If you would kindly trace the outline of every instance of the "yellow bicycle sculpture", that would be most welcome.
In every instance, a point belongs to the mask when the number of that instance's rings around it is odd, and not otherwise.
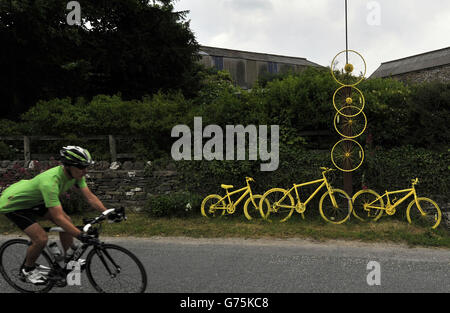
[[[281,188],[274,188],[269,190],[262,196],[259,207],[261,214],[263,214],[265,219],[270,221],[275,220],[280,222],[284,222],[290,218],[294,210],[301,214],[304,220],[304,213],[308,204],[324,186],[327,190],[322,196],[319,203],[319,210],[322,218],[328,222],[335,224],[339,224],[343,223],[350,217],[352,209],[352,204],[351,199],[345,191],[332,188],[327,179],[326,174],[334,169],[321,167],[323,179],[321,179],[300,184],[294,184],[290,190],[286,190]],[[298,188],[309,185],[321,183],[305,202],[302,202],[299,197]],[[296,202],[292,195],[295,190]]]
[[[412,180],[412,187],[407,189],[394,191],[387,191],[381,196],[373,190],[367,189],[359,191],[352,198],[354,216],[363,221],[370,220],[376,221],[381,218],[384,212],[388,215],[394,215],[396,212],[396,208],[407,199],[413,196],[413,200],[408,206],[406,212],[407,219],[410,224],[414,223],[418,225],[429,227],[436,229],[439,225],[441,221],[442,215],[441,211],[436,203],[431,199],[423,197],[418,197],[416,192],[415,185],[419,182],[418,178]],[[394,198],[392,201],[389,196],[398,193],[408,193],[400,199]],[[386,197],[386,205],[382,198]]]
[[[221,186],[226,192],[226,196],[222,196],[215,194],[211,194],[204,198],[201,205],[201,214],[205,217],[217,217],[222,215],[235,213],[237,205],[248,195],[249,196],[244,205],[244,214],[248,220],[262,216],[259,209],[259,201],[262,196],[253,194],[251,187],[249,183],[254,181],[254,179],[250,177],[246,177],[246,182],[247,186],[243,188],[230,192],[228,191],[235,186],[222,184]],[[243,194],[234,202],[232,201],[231,196],[239,193]]]

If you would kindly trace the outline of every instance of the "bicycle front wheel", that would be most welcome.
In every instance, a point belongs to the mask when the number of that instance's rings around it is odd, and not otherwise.
[[[6,242],[0,247],[0,272],[8,284],[15,289],[24,293],[46,293],[53,287],[54,282],[50,281],[44,285],[35,285],[26,281],[21,272],[22,267],[25,261],[26,255],[30,242],[23,239],[14,239]],[[36,265],[39,269],[48,273],[52,267],[52,263],[50,258],[44,250],[36,261]]]
[[[89,253],[86,259],[86,273],[89,280],[92,285],[98,292],[105,293],[143,293],[147,285],[147,275],[144,267],[137,257],[133,253],[126,249],[113,244],[104,244],[98,247],[94,247]]]
[[[441,211],[437,204],[432,199],[421,197],[423,198],[418,198],[410,203],[407,208],[407,219],[410,224],[414,224],[435,229],[438,227],[441,221],[442,215]]]
[[[260,212],[264,215],[265,219],[269,221],[284,222],[288,220],[291,216],[294,210],[294,201],[293,197],[289,194],[287,190],[280,188],[274,188],[269,190],[265,193],[260,201]]]
[[[341,224],[345,222],[351,215],[352,209],[351,199],[345,191],[338,189],[332,189],[332,194],[328,191],[324,193],[320,200],[319,207],[320,213],[322,217],[328,222],[335,224]]]
[[[248,198],[245,203],[244,208],[244,213],[247,219],[250,220],[257,218],[265,217],[263,212],[262,214],[259,207],[259,203],[262,197],[261,195],[253,195],[253,202],[251,197]],[[266,198],[265,200],[267,202],[266,204],[268,207],[268,201]]]

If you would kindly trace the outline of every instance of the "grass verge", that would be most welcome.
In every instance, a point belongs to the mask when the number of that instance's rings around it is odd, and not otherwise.
[[[393,243],[406,244],[410,246],[416,246],[450,248],[450,231],[441,225],[437,230],[430,230],[411,225],[404,221],[386,217],[375,223],[365,223],[353,220],[341,225],[329,224],[318,218],[301,220],[299,216],[294,216],[285,223],[270,223],[260,220],[248,221],[242,216],[229,216],[216,219],[207,219],[203,217],[181,218],[152,218],[143,213],[129,213],[127,222],[115,224],[104,223],[102,232],[103,236],[130,236],[141,237],[164,236],[181,236],[199,238],[267,238],[276,239],[293,238],[312,239],[320,241],[325,241],[329,239],[379,243]],[[21,234],[20,230],[5,217],[0,214],[0,234]],[[76,225],[81,225],[82,217],[76,215],[71,217]],[[46,222],[42,222],[42,225],[53,225]],[[92,216],[96,214],[87,214],[84,216]]]

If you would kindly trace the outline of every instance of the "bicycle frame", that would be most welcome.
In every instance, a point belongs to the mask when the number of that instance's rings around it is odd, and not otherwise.
[[[253,197],[252,191],[248,180],[247,181],[247,186],[237,190],[230,192],[226,188],[226,195],[219,200],[218,202],[219,204],[223,200],[225,203],[225,199],[228,199],[228,205],[232,207],[235,207],[249,194],[255,206],[257,207],[257,204],[254,202]],[[231,196],[239,193],[245,191],[238,199],[237,201],[233,203],[232,199],[231,201]],[[228,209],[225,207],[221,208],[224,209]],[[217,209],[222,209],[219,207],[217,207]]]
[[[385,191],[385,193],[384,194],[365,206],[365,210],[370,209],[385,210],[390,209],[390,210],[394,209],[413,195],[414,199],[417,203],[417,196],[416,191],[413,184],[412,188],[388,192],[390,191]],[[391,202],[389,196],[395,194],[404,193],[407,192],[407,194],[402,198],[396,201],[395,203],[391,204]],[[374,203],[379,200],[383,198],[384,197],[386,197],[387,201],[385,207],[380,207],[372,205]],[[421,210],[420,208],[419,206],[419,210]]]
[[[287,196],[289,194],[294,190],[295,190],[296,195],[298,203],[293,207],[298,207],[300,208],[302,206],[306,208],[306,206],[317,194],[325,185],[327,189],[331,195],[331,187],[327,180],[326,176],[325,175],[326,172],[322,172],[323,178],[318,180],[308,182],[300,184],[294,184],[292,188],[286,192],[286,194],[277,202],[282,202]],[[321,183],[305,202],[302,203],[298,192],[298,188],[303,187],[308,185],[317,184],[317,183]],[[281,205],[277,203],[277,206],[282,207],[291,208],[292,206],[285,205]],[[333,196],[331,197],[333,205],[334,206],[336,206],[336,202]]]
[[[52,268],[58,273],[62,273],[66,274],[71,271],[66,270],[68,265],[71,261],[77,261],[86,251],[90,246],[92,246],[96,249],[96,245],[90,244],[85,244],[85,243],[79,246],[79,247],[74,253],[71,259],[63,262],[63,265],[60,265],[60,264],[54,257],[52,253],[47,252],[52,262]],[[49,232],[64,232],[64,230],[60,227],[44,227],[44,231]],[[100,246],[103,243],[99,243]],[[45,249],[48,250],[47,246]]]

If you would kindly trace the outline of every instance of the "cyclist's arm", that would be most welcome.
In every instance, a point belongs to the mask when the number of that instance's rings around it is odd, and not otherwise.
[[[98,198],[97,196],[92,193],[88,187],[78,189],[84,198],[88,203],[90,206],[102,212],[106,210],[108,210]]]
[[[48,208],[48,210],[53,222],[64,229],[66,232],[75,237],[76,237],[82,233],[79,229],[74,226],[72,222],[68,219],[66,214],[64,212],[62,206],[58,205],[60,206],[56,206]]]

